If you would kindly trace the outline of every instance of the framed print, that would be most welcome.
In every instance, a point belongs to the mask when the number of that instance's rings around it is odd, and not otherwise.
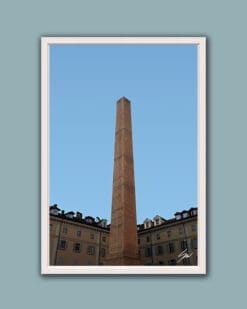
[[[41,44],[41,274],[206,274],[206,37],[41,37]]]

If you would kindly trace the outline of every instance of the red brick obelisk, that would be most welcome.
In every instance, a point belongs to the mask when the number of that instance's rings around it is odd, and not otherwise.
[[[123,97],[117,101],[116,127],[115,132],[114,168],[113,179],[112,205],[111,222],[109,244],[109,253],[106,259],[106,265],[140,265],[141,263],[138,254],[137,231],[136,212],[135,191],[134,170],[132,136],[131,113],[130,101],[127,98]]]

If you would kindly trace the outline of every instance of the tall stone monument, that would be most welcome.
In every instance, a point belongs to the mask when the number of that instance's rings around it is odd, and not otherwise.
[[[114,168],[113,179],[112,205],[111,222],[109,244],[109,252],[106,258],[106,265],[140,265],[141,263],[138,253],[137,231],[136,212],[135,191],[134,170],[132,136],[131,113],[130,101],[127,98],[123,97],[117,101],[116,127],[115,132]]]

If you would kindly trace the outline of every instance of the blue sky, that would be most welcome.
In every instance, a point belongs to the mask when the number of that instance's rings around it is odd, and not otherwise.
[[[67,211],[80,211],[85,216],[89,215],[110,220],[111,208],[116,107],[116,101],[123,96],[127,97],[131,102],[137,215],[137,222],[142,223],[147,217],[152,218],[158,214],[167,219],[172,218],[175,212],[197,206],[197,45],[51,45],[50,52],[50,205],[57,203],[58,207]]]

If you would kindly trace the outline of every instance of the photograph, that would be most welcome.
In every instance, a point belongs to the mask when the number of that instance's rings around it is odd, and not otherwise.
[[[206,37],[41,37],[41,274],[51,274],[206,274]]]

